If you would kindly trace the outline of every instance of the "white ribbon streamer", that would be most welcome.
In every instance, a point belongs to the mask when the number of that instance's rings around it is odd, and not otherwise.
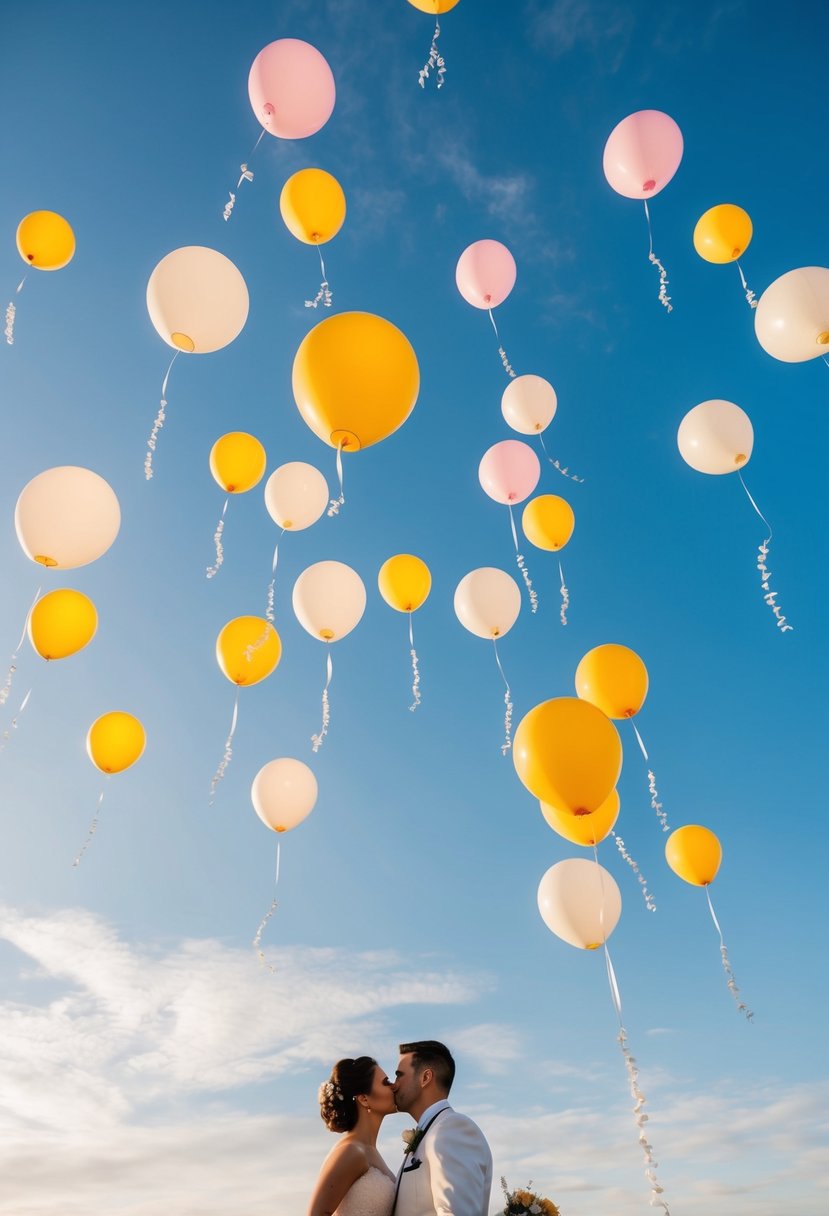
[[[743,290],[748,303],[752,309],[758,308],[758,302],[753,291],[749,289],[741,266],[738,259],[736,265],[739,272]]]
[[[538,436],[541,446],[548,461],[559,473],[579,484],[583,484],[584,479],[570,473],[568,467],[563,467],[558,460],[551,457],[547,449],[543,436],[539,431]]]
[[[144,467],[145,479],[150,480],[153,476],[152,460],[156,449],[159,433],[163,426],[166,418],[166,407],[168,403],[166,399],[167,385],[172,368],[180,352],[178,349],[171,360],[163,380],[161,390],[160,407],[147,442],[147,452],[145,456]]]
[[[16,307],[13,300],[7,304],[5,315],[5,328],[4,332],[7,344],[14,345],[14,328],[16,313]],[[15,295],[19,294],[22,289],[26,279],[25,274],[15,291]]]
[[[206,572],[206,576],[209,580],[216,575],[224,560],[223,556],[224,552],[222,542],[222,538],[225,521],[225,516],[228,508],[229,496],[225,501],[221,516],[213,536],[216,553],[216,560],[214,565],[207,568]]]
[[[516,527],[513,513],[512,504],[508,502],[509,515],[512,534],[514,545],[516,551],[517,565],[522,575],[530,598],[531,612],[536,614],[538,607],[538,596],[533,587],[530,575],[525,563],[523,555],[519,549]]]
[[[332,677],[333,668],[330,648],[327,657],[327,677],[325,686],[322,695],[322,724],[321,731],[317,734],[312,735],[312,752],[317,753],[323,742],[328,732],[330,717],[330,708],[328,692]]]
[[[648,890],[646,882],[641,872],[637,863],[628,852],[625,846],[623,839],[611,830],[611,835],[623,860],[630,866],[642,890],[642,894],[645,900],[646,906],[649,911],[656,911],[656,905],[652,896]]]
[[[32,689],[30,688],[25,695],[16,713],[3,733],[2,742],[0,742],[0,752],[4,752],[11,739],[12,733],[17,730],[19,719],[25,710],[31,696]]]
[[[281,540],[284,535],[286,529],[283,527],[274,549],[272,564],[272,577],[268,587],[267,596],[266,619],[269,623],[273,624],[275,617],[275,576],[278,562],[279,546]]]
[[[330,308],[333,300],[333,295],[328,282],[321,250],[320,246],[317,244],[321,271],[322,280],[318,292],[313,300],[305,300],[305,307],[316,309],[321,303],[325,308]]]
[[[560,590],[562,601],[560,611],[560,619],[563,626],[567,626],[567,610],[569,606],[570,600],[569,592],[564,579],[562,564],[559,559]]]
[[[502,755],[505,755],[512,748],[511,732],[512,716],[514,707],[511,698],[511,690],[502,666],[498,650],[497,639],[493,638],[496,661],[505,686],[504,702],[505,706],[504,728],[505,732],[505,737],[504,742],[501,746]]]
[[[239,686],[237,685],[230,729],[225,744],[223,757],[214,775],[211,780],[209,805],[213,806],[218,785],[225,775],[226,770],[232,758],[232,745],[237,725],[239,697]]]
[[[727,978],[727,985],[737,1005],[739,1012],[743,1013],[749,1022],[753,1021],[754,1014],[745,1004],[740,997],[734,974],[730,964],[722,932],[711,901],[709,886],[705,885],[705,889],[709,908],[713,922],[719,936],[722,965]]]
[[[340,509],[345,504],[342,456],[342,439],[337,445],[336,468],[340,491],[338,498],[330,500],[326,516],[331,517],[339,515]]]
[[[271,974],[275,974],[276,970],[275,966],[267,962],[261,946],[262,935],[268,923],[272,917],[278,905],[276,891],[279,882],[280,866],[281,843],[278,838],[277,843],[275,874],[275,893],[268,911],[260,923],[252,943],[257,952],[260,965],[266,968]]]
[[[509,361],[500,339],[496,323],[491,308],[489,308],[488,313],[499,345],[498,352],[501,358],[502,364],[507,374],[511,378],[515,378],[516,374]]]
[[[12,654],[4,685],[0,692],[0,706],[6,703],[10,694],[14,675],[16,671],[16,663],[27,634],[29,622],[32,612],[40,596],[42,588],[39,587],[27,612],[19,640]]]
[[[412,674],[413,678],[412,689],[413,702],[409,707],[410,712],[414,712],[421,703],[420,682],[420,677],[418,663],[418,659],[414,645],[412,614],[410,610],[409,615],[409,632],[410,654],[412,665]]]
[[[437,43],[441,32],[439,21],[437,18],[430,49],[429,58],[420,71],[418,82],[421,88],[425,89],[425,82],[429,78],[431,70],[437,69],[436,81],[438,90],[443,86],[446,71],[445,62],[438,49]]]
[[[248,162],[243,162],[240,166],[241,175],[238,180],[236,190],[239,190],[243,181],[248,181],[252,182],[254,178],[254,174],[248,167]],[[223,213],[223,219],[228,222],[235,206],[236,198],[236,193],[229,191],[229,202],[224,206]],[[266,128],[264,126],[248,157],[248,161],[250,161],[265,133]]]
[[[670,302],[671,298],[667,292],[667,286],[669,282],[665,268],[660,259],[654,255],[651,222],[646,198],[644,204],[649,236],[649,260],[659,271],[659,301],[669,314],[674,308]]]
[[[738,476],[751,505],[768,530],[768,535],[758,548],[757,568],[760,574],[761,582],[761,588],[764,594],[763,598],[774,614],[777,625],[781,632],[793,631],[794,627],[788,624],[785,617],[776,601],[777,591],[770,591],[770,583],[771,573],[766,563],[773,535],[773,531],[770,524],[761,511],[750,493],[742,476],[742,472],[738,469]]]
[[[85,853],[89,847],[97,830],[106,787],[102,788],[98,798],[95,814],[88,831],[87,839],[72,863],[72,867],[78,867]]]
[[[647,775],[652,808],[657,816],[663,832],[670,831],[667,815],[663,809],[662,803],[659,801],[654,772],[650,768]],[[642,738],[633,719],[629,718],[639,746],[645,761],[649,762],[649,757]]]

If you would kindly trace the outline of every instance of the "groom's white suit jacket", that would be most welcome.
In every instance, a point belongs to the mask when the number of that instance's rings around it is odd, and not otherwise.
[[[429,1127],[413,1153],[406,1156],[400,1173],[394,1216],[488,1216],[492,1180],[492,1155],[482,1132],[471,1119],[453,1110],[444,1100],[423,1114],[421,1125]]]

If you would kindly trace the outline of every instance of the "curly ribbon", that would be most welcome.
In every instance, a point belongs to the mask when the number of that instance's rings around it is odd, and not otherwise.
[[[331,681],[333,668],[330,648],[327,655],[327,679],[322,695],[322,722],[321,731],[311,737],[313,753],[317,753],[323,742],[328,732],[330,719],[330,708],[328,692]]]
[[[654,253],[651,223],[647,200],[644,199],[644,206],[647,222],[649,238],[649,260],[659,271],[659,301],[669,313],[674,309],[670,302],[671,298],[667,292],[667,286],[669,282],[665,268],[660,260]]]
[[[16,307],[13,300],[10,300],[6,308],[5,317],[5,328],[4,332],[7,344],[14,345],[14,328],[16,313]],[[23,287],[27,277],[25,274],[16,289],[15,295],[19,294]]]
[[[99,820],[106,787],[102,788],[98,798],[95,814],[89,828],[87,838],[79,852],[72,863],[72,867],[78,867],[85,853],[91,844],[98,827]]]
[[[218,785],[225,775],[226,770],[232,758],[232,744],[236,729],[238,717],[239,691],[239,686],[237,685],[230,728],[225,743],[223,756],[216,771],[211,780],[209,805],[213,806]]]
[[[333,295],[328,282],[321,250],[320,246],[317,245],[321,271],[322,280],[318,292],[313,300],[305,300],[305,307],[316,309],[321,303],[325,308],[330,308],[333,300]]]
[[[656,911],[656,905],[637,863],[628,852],[625,846],[623,839],[611,830],[611,835],[623,860],[630,866],[642,890],[642,894],[645,900],[646,906],[649,911]]]
[[[513,513],[512,504],[508,502],[509,515],[513,541],[516,552],[517,564],[522,575],[530,598],[531,612],[536,614],[538,607],[538,596],[533,587],[530,575],[525,563],[523,555],[519,549],[516,527]]]
[[[705,885],[705,889],[709,908],[713,922],[719,936],[722,965],[727,978],[727,985],[737,1005],[738,1011],[742,1013],[750,1023],[755,1015],[740,998],[739,991],[729,959],[722,932],[711,901],[709,886]]]
[[[277,541],[274,550],[272,562],[272,577],[268,587],[267,596],[266,619],[269,623],[273,624],[275,617],[275,576],[278,562],[279,548],[280,542],[286,530],[283,526]]]
[[[792,631],[794,627],[788,624],[785,617],[776,601],[777,591],[770,591],[770,583],[771,573],[766,563],[773,534],[771,526],[761,511],[748,489],[742,476],[742,472],[738,469],[738,476],[751,505],[768,530],[768,535],[758,548],[757,568],[760,574],[761,582],[761,588],[764,594],[764,599],[772,611],[776,619],[777,626],[782,633]]]
[[[654,772],[650,768],[647,775],[652,808],[660,823],[663,832],[670,831],[667,815],[663,809],[662,803],[659,801]],[[629,718],[642,754],[646,762],[650,761],[649,756],[637,727],[633,719]]]
[[[248,168],[248,162],[243,162],[240,166],[241,175],[238,180],[236,190],[239,190],[243,181],[253,181],[254,175],[252,171]],[[231,217],[236,201],[236,193],[229,191],[229,202],[224,206],[223,213],[223,219],[227,222]],[[253,155],[256,151],[267,129],[263,126],[262,130],[248,157],[249,162]]]
[[[210,579],[214,577],[223,563],[224,557],[224,552],[222,542],[222,538],[225,521],[225,516],[228,508],[229,500],[229,496],[225,501],[223,509],[213,537],[216,551],[216,560],[214,565],[207,568],[206,573],[206,577]]]
[[[421,88],[425,89],[425,83],[430,75],[430,71],[436,69],[437,88],[440,89],[443,85],[446,72],[445,61],[438,49],[437,43],[441,32],[439,21],[437,18],[430,49],[429,58],[420,71],[418,82]]]
[[[511,699],[511,690],[502,666],[498,650],[497,639],[493,638],[496,661],[505,686],[504,702],[505,706],[505,712],[504,723],[505,735],[504,742],[501,746],[502,755],[505,755],[512,748],[511,731],[513,708],[513,703]]]
[[[410,610],[409,615],[409,632],[410,654],[412,665],[412,674],[413,678],[412,689],[413,702],[409,707],[410,712],[414,712],[421,703],[420,682],[420,678],[417,653],[414,646],[412,614]]]
[[[41,594],[42,587],[39,587],[27,612],[19,640],[12,654],[4,685],[0,692],[0,706],[5,704],[10,694],[14,675],[16,671],[16,663],[27,634],[29,622],[32,612]]]
[[[515,378],[516,374],[509,361],[501,341],[491,307],[488,312],[499,346],[498,351],[501,358],[502,364],[507,374],[511,378]]]
[[[264,930],[272,917],[278,905],[276,891],[279,882],[280,866],[281,842],[277,840],[274,888],[275,892],[269,909],[260,923],[252,943],[257,952],[260,965],[266,968],[271,974],[275,974],[276,970],[275,966],[267,962],[261,946],[261,942]]]
[[[577,483],[583,484],[584,480],[576,475],[569,472],[569,468],[562,466],[558,460],[551,457],[546,447],[542,434],[538,432],[538,438],[545,455],[549,463],[561,474]]]
[[[32,690],[31,687],[25,695],[16,713],[3,733],[2,740],[0,743],[0,752],[4,752],[11,739],[12,733],[17,729],[19,720],[25,710],[31,696]]]
[[[562,601],[560,611],[560,619],[563,626],[567,626],[567,610],[569,606],[570,600],[569,592],[564,579],[562,564],[559,559],[560,590]]]
[[[738,259],[736,265],[739,272],[742,286],[747,301],[752,309],[758,308],[758,302],[753,291],[748,288],[747,282]]]
[[[340,508],[345,504],[342,457],[342,452],[343,442],[341,438],[337,445],[336,468],[340,491],[339,497],[330,500],[326,516],[331,517],[339,515]]]
[[[176,351],[170,362],[163,380],[161,390],[160,407],[147,442],[147,452],[145,456],[144,467],[145,478],[148,482],[153,476],[152,459],[157,445],[158,435],[164,424],[166,417],[166,407],[168,403],[166,399],[167,385],[172,368],[181,350]]]

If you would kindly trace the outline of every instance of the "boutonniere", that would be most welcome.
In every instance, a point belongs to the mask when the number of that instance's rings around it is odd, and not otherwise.
[[[402,1132],[402,1138],[405,1146],[404,1155],[407,1156],[414,1153],[422,1139],[424,1134],[424,1129],[420,1127],[415,1127]]]

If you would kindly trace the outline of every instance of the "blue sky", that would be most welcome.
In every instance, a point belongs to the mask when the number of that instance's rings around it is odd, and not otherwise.
[[[516,572],[507,517],[478,487],[477,464],[490,444],[511,436],[499,409],[506,381],[488,320],[457,295],[454,264],[470,241],[492,236],[513,250],[519,279],[496,319],[513,367],[549,378],[560,398],[547,447],[586,479],[576,486],[545,465],[539,490],[569,499],[577,525],[562,560],[572,601],[566,630],[558,621],[557,567],[547,554],[526,552],[541,609],[523,612],[500,648],[519,717],[540,700],[571,693],[578,659],[600,642],[624,642],[644,657],[652,684],[639,720],[671,826],[702,821],[721,837],[725,858],[712,894],[753,1026],[738,1016],[727,990],[704,897],[668,872],[633,733],[625,730],[619,830],[657,899],[652,915],[611,843],[599,855],[622,887],[623,917],[610,943],[666,1196],[675,1215],[770,1216],[784,1202],[806,1216],[826,1211],[823,902],[826,705],[826,484],[810,457],[826,444],[827,367],[776,363],[759,348],[735,268],[702,263],[690,241],[696,219],[718,201],[745,206],[755,227],[742,267],[757,294],[786,269],[827,262],[822,114],[815,104],[828,20],[815,4],[703,4],[693,13],[582,0],[504,5],[464,0],[442,21],[446,87],[417,88],[432,23],[403,1],[203,5],[36,4],[5,16],[0,270],[9,293],[22,274],[13,234],[22,215],[46,207],[69,217],[79,241],[75,261],[56,275],[31,273],[19,299],[15,342],[0,358],[6,460],[0,507],[0,641],[10,655],[37,587],[75,586],[97,602],[100,632],[81,655],[47,667],[25,646],[1,728],[30,686],[33,696],[0,762],[2,849],[2,1214],[25,1216],[216,1212],[302,1216],[319,1162],[333,1142],[316,1115],[316,1088],[337,1056],[368,1051],[391,1069],[400,1039],[445,1037],[459,1057],[455,1103],[479,1119],[511,1184],[531,1178],[571,1216],[641,1212],[649,1199],[602,960],[552,938],[536,913],[536,885],[547,866],[578,851],[551,833],[502,752],[502,684],[488,645],[463,631],[451,608],[456,582],[482,564]],[[345,462],[346,508],[282,544],[275,601],[284,657],[271,679],[242,693],[234,756],[213,807],[207,801],[234,700],[213,656],[216,633],[230,617],[263,610],[276,531],[258,489],[230,503],[220,575],[204,579],[223,496],[207,470],[210,446],[226,430],[250,430],[266,445],[269,471],[290,459],[314,462],[334,485],[334,455],[306,428],[292,401],[290,370],[296,347],[317,318],[302,306],[319,282],[315,253],[285,231],[276,205],[284,179],[307,164],[333,172],[349,200],[346,225],[324,252],[336,310],[365,309],[391,319],[409,336],[421,364],[421,397],[404,428]],[[152,483],[144,483],[143,456],[169,354],[146,315],[145,282],[162,255],[183,244],[213,245],[239,265],[251,293],[250,319],[237,341],[217,354],[176,361]],[[119,540],[101,561],[60,578],[42,574],[19,550],[12,517],[21,487],[44,467],[76,463],[96,469],[116,488],[124,517]],[[339,97],[329,125],[305,142],[262,141],[229,225],[220,213],[259,129],[247,102],[247,70],[260,47],[284,35],[314,42],[333,66]],[[684,162],[651,207],[656,250],[668,269],[674,313],[660,309],[642,209],[606,186],[600,160],[611,127],[637,108],[665,109],[685,133]],[[692,405],[718,396],[741,404],[756,429],[746,483],[775,529],[769,566],[792,631],[781,637],[762,598],[754,558],[764,530],[734,477],[706,478],[681,462],[675,429]],[[289,590],[307,564],[332,557],[354,566],[369,590],[364,620],[334,651],[330,735],[314,758],[326,654],[293,619]],[[251,810],[249,784],[265,761],[286,754],[311,763],[321,785],[317,808],[283,843],[280,905],[265,934],[273,975],[259,968],[249,942],[272,897],[274,841]],[[102,786],[83,749],[88,724],[115,707],[137,713],[149,733],[141,764],[108,782],[100,828],[82,866],[72,869]],[[410,715],[407,625],[376,593],[376,571],[393,552],[420,554],[433,570],[433,594],[414,619],[424,702]],[[380,1146],[396,1164],[404,1119],[388,1119]]]

